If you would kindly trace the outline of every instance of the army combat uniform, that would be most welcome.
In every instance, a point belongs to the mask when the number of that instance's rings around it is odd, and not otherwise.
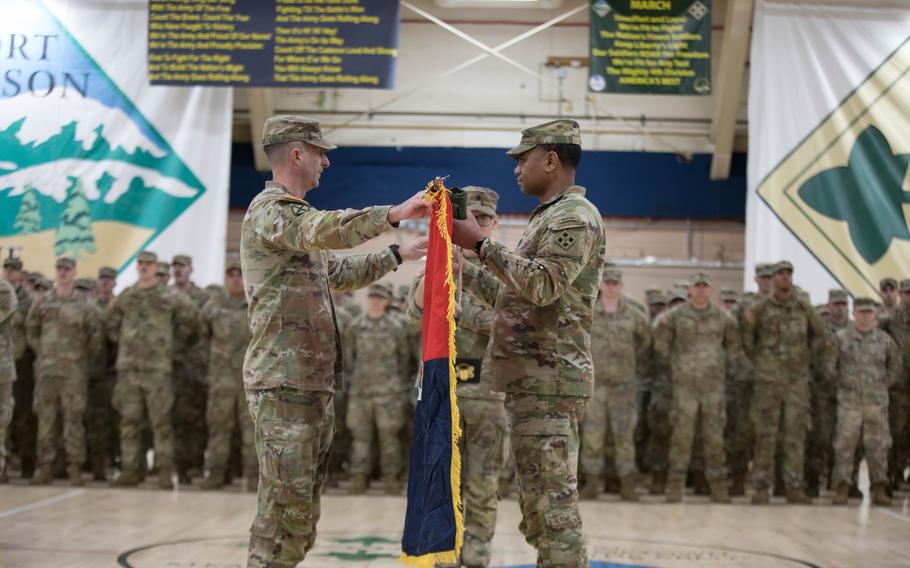
[[[511,444],[515,459],[523,521],[519,527],[528,542],[537,550],[539,566],[587,567],[587,556],[578,504],[579,425],[588,399],[593,393],[594,373],[590,342],[593,315],[606,249],[601,214],[584,196],[585,189],[572,185],[535,208],[514,253],[491,239],[483,239],[478,252],[485,271],[464,265],[464,286],[495,310],[490,342],[482,366],[484,373],[489,373],[493,390],[506,393],[506,406],[511,426]],[[575,121],[561,120],[523,130],[522,142],[508,153],[515,158],[542,143],[580,144],[580,129]]]
[[[14,287],[17,300],[17,312],[13,317],[11,324],[11,332],[15,356],[16,380],[13,384],[13,393],[14,399],[12,420],[10,425],[12,445],[12,449],[17,455],[21,463],[22,478],[29,478],[33,475],[36,458],[37,419],[33,410],[33,398],[35,386],[34,377],[34,353],[27,345],[25,323],[27,315],[32,303],[32,295],[20,281],[19,285]],[[3,263],[3,267],[11,267],[21,271],[23,267],[21,259],[15,258],[6,258]],[[28,278],[23,272],[22,279]]]
[[[889,453],[889,478],[892,489],[896,489],[899,482],[903,480],[904,471],[910,460],[910,304],[901,304],[879,320],[879,327],[890,335],[897,343],[903,355],[903,368],[899,376],[889,389],[889,425],[892,438],[892,443]],[[901,291],[910,293],[910,280],[902,280],[900,284]]]
[[[248,567],[296,567],[315,543],[321,493],[334,432],[333,390],[340,385],[343,357],[330,291],[362,288],[399,266],[393,250],[338,258],[328,250],[352,248],[392,228],[388,220],[389,206],[373,207],[360,210],[319,211],[278,183],[271,180],[252,201],[242,223],[240,252],[247,297],[250,304],[249,319],[252,337],[244,363],[244,386],[254,424],[255,442],[260,468],[258,512],[251,529]],[[276,116],[265,121],[263,146],[297,140],[329,150],[335,147],[322,139],[317,121],[298,117]]]
[[[8,428],[12,419],[14,398],[13,397],[13,384],[16,378],[14,341],[12,335],[12,322],[17,312],[18,302],[15,291],[9,282],[4,279],[0,279],[0,482],[6,482],[6,466],[8,453],[7,442],[7,436]]]

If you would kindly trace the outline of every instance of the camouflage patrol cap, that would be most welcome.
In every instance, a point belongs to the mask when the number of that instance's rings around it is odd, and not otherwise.
[[[98,273],[98,278],[110,278],[115,279],[117,276],[117,272],[115,268],[109,267],[102,267]]]
[[[848,303],[848,293],[845,289],[836,288],[834,289],[830,289],[828,295],[828,303],[832,304],[835,303]]]
[[[380,297],[386,299],[392,299],[392,293],[386,285],[377,283],[369,286],[367,294],[369,298],[371,296]]]
[[[772,271],[772,275],[776,274],[784,270],[788,270],[792,273],[794,269],[792,263],[788,261],[781,261],[773,265]]]
[[[3,267],[5,268],[9,267],[20,271],[23,269],[23,264],[21,258],[15,258],[9,257],[11,258],[6,258],[3,262]]]
[[[187,266],[192,266],[192,257],[184,254],[180,254],[173,257],[171,263],[172,265],[177,264]]]
[[[646,291],[646,297],[648,305],[658,305],[667,303],[667,299],[662,290],[657,289],[655,290],[654,289]]]
[[[814,308],[819,315],[825,316],[829,315],[829,308],[828,304],[822,304],[814,306]]]
[[[704,284],[711,285],[712,281],[710,276],[706,273],[702,272],[698,272],[691,276],[689,280],[689,285],[694,286],[700,284]]]
[[[900,292],[910,292],[910,279],[902,279],[899,284],[899,288]]]
[[[729,288],[722,288],[720,292],[720,297],[722,302],[739,302],[739,297],[738,293],[734,290]]]
[[[468,207],[471,212],[495,217],[499,197],[498,193],[488,188],[476,186],[467,186],[462,189],[467,195],[468,203]]]
[[[572,144],[581,146],[581,138],[580,127],[576,121],[568,119],[560,119],[531,127],[522,131],[522,137],[519,144],[506,153],[511,157],[517,159],[522,154],[541,144]]]
[[[56,260],[55,264],[55,268],[64,267],[69,268],[67,269],[74,270],[76,267],[76,262],[74,258],[68,257],[61,257]]]
[[[679,300],[684,301],[688,301],[688,296],[686,292],[678,289],[674,289],[669,292],[668,297],[668,304]]]
[[[141,251],[137,256],[137,262],[149,262],[154,263],[158,262],[157,254],[151,251]]]
[[[225,263],[225,273],[229,272],[232,270],[242,270],[241,262],[239,258],[228,258]]]
[[[91,279],[84,278],[80,278],[75,280],[74,285],[75,288],[81,290],[85,290],[92,291],[95,287],[95,281]]]
[[[879,290],[884,290],[888,286],[893,287],[891,288],[898,289],[898,283],[896,279],[892,277],[886,277],[881,279],[879,285]]]
[[[36,289],[41,288],[39,289],[50,290],[52,287],[52,283],[48,279],[44,277],[39,274],[36,279],[34,286]]]
[[[262,143],[263,147],[297,141],[304,142],[327,151],[338,148],[323,138],[318,120],[301,116],[289,115],[277,115],[266,119],[263,129]]]
[[[36,282],[41,279],[44,279],[44,275],[39,272],[30,272],[25,275],[25,280],[27,281]]]
[[[877,310],[877,303],[872,298],[866,297],[854,298],[854,309],[858,311],[873,311],[873,312]]]
[[[773,276],[773,270],[775,265],[771,263],[758,263],[755,267],[755,277],[769,277]]]
[[[616,268],[609,268],[605,270],[604,269],[603,274],[602,281],[606,282],[610,281],[615,282],[622,282],[623,273],[620,269]]]
[[[169,274],[170,264],[165,261],[158,261],[157,266],[156,275],[165,275]]]

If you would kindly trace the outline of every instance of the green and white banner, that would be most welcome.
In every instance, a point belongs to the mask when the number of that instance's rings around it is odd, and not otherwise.
[[[846,287],[854,296],[877,296],[878,283],[883,277],[910,278],[910,54],[910,8],[855,7],[794,4],[759,0],[756,7],[752,46],[749,103],[749,148],[746,259],[748,264],[786,259],[795,263],[794,281],[810,292],[814,302],[826,301],[829,287]],[[746,286],[751,283],[752,270],[746,270]]]
[[[76,0],[4,0],[0,29],[0,241],[6,255],[22,256],[26,270],[52,275],[55,256],[67,255],[77,258],[79,276],[94,277],[101,266],[112,266],[123,272],[120,285],[135,281],[135,271],[129,268],[139,250],[149,248],[165,259],[181,253],[193,255],[196,282],[221,282],[225,247],[232,108],[231,89],[149,87],[146,69],[147,8],[138,2],[87,2]]]

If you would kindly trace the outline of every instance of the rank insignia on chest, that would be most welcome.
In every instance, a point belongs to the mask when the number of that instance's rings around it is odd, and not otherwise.
[[[555,242],[563,248],[567,250],[576,242],[576,238],[567,231],[563,231],[556,239]]]

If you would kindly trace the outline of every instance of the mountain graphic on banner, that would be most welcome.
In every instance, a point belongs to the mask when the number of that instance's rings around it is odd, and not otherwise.
[[[74,77],[86,77],[83,84],[60,82],[41,69],[48,62],[22,61],[22,73],[31,73],[30,85],[44,81],[40,97],[24,91],[0,98],[0,243],[23,257],[30,269],[50,271],[55,256],[67,255],[80,259],[80,272],[89,272],[106,265],[122,268],[207,190],[140,111],[43,4],[38,1],[19,3],[19,8],[31,11],[28,20],[33,33],[42,33],[60,39],[47,50],[55,69],[68,69]]]

